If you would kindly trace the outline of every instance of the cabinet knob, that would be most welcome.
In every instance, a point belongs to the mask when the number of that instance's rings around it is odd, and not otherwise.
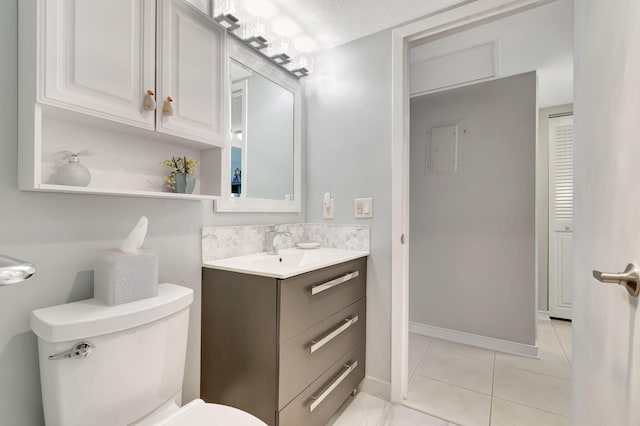
[[[151,90],[147,90],[147,92],[145,96],[144,95],[143,106],[144,110],[150,111],[154,111],[156,109],[157,105],[154,96],[154,92]]]
[[[167,96],[167,97],[163,105],[162,113],[167,116],[172,116],[174,112],[172,104],[173,100],[170,96]]]

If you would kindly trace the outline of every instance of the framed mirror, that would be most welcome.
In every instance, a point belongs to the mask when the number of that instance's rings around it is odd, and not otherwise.
[[[227,37],[228,65],[228,140],[223,153],[222,183],[223,187],[222,198],[215,201],[215,211],[220,212],[301,212],[301,127],[302,89],[298,80],[288,74],[259,54],[232,37]]]

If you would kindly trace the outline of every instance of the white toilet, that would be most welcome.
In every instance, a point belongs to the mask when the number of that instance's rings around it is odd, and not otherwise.
[[[95,298],[33,311],[31,318],[31,328],[38,337],[39,360],[45,419],[47,426],[111,426],[186,425],[265,426],[261,420],[241,410],[216,404],[210,404],[198,399],[180,407],[188,330],[189,307],[193,300],[193,290],[181,286],[170,284],[159,284],[158,296],[109,307]]]

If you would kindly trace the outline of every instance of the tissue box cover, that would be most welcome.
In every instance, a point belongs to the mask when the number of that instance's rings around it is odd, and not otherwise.
[[[156,296],[158,281],[158,256],[156,252],[148,250],[139,250],[134,253],[125,253],[118,250],[105,250],[99,252],[95,262],[94,279],[94,298],[99,300],[109,305],[115,305]]]

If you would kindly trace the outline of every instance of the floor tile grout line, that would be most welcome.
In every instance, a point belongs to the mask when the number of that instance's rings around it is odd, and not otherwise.
[[[424,358],[432,342],[430,341],[428,341],[425,349],[422,353],[422,354],[419,358],[408,379],[409,382],[411,379],[416,373],[418,367]]]
[[[525,404],[521,402],[514,401],[502,396],[493,396],[492,399],[494,398],[499,399],[518,405],[537,410],[541,411],[566,418],[572,419],[571,418],[570,416],[569,416],[545,409],[540,408],[532,405]]]
[[[543,373],[526,369],[524,368],[523,368],[504,365],[500,367],[503,368],[510,368],[516,370],[524,371],[530,373],[548,377],[550,377],[571,382],[572,382],[572,378],[568,378],[557,376],[551,374]]]
[[[420,413],[433,418],[447,423],[456,426],[460,426],[458,425],[453,423],[453,422],[446,419],[433,414],[427,413],[427,412],[412,406],[408,405],[405,403],[400,403],[402,404],[397,404],[405,408],[409,409],[418,413]]]
[[[478,361],[489,364],[492,362],[485,359],[481,359],[481,357],[466,355],[468,354],[462,354],[454,349],[454,350],[450,351],[454,353],[447,353],[447,355],[457,357],[470,359]],[[493,353],[495,358],[495,351],[487,349],[476,347],[455,342],[451,342],[446,340],[441,339],[433,338],[433,341],[441,341],[442,342],[460,344],[458,345],[468,346],[475,349],[479,349],[485,351]],[[432,341],[429,345],[430,348],[433,342]]]
[[[421,374],[416,373],[414,374],[424,379],[435,381],[444,384],[455,387],[459,389],[460,389],[472,392],[485,396],[491,397],[493,395],[476,390],[467,388],[463,386],[454,384],[438,379],[421,375]]]
[[[565,356],[565,357],[571,367],[571,360],[567,353],[566,349],[563,344],[557,331],[553,321],[551,321],[551,325],[557,340],[560,345]],[[572,327],[572,322],[571,324],[571,329]]]
[[[570,378],[560,376],[552,374],[536,371],[521,367],[517,367],[508,365],[502,365],[501,368],[510,368],[518,370],[526,371],[527,372],[555,378],[570,381],[572,381],[572,377]]]
[[[447,423],[449,425],[460,426],[462,426],[452,421],[434,414],[429,413],[420,408],[409,405],[406,403],[404,403],[403,406],[410,409],[429,416]]]

